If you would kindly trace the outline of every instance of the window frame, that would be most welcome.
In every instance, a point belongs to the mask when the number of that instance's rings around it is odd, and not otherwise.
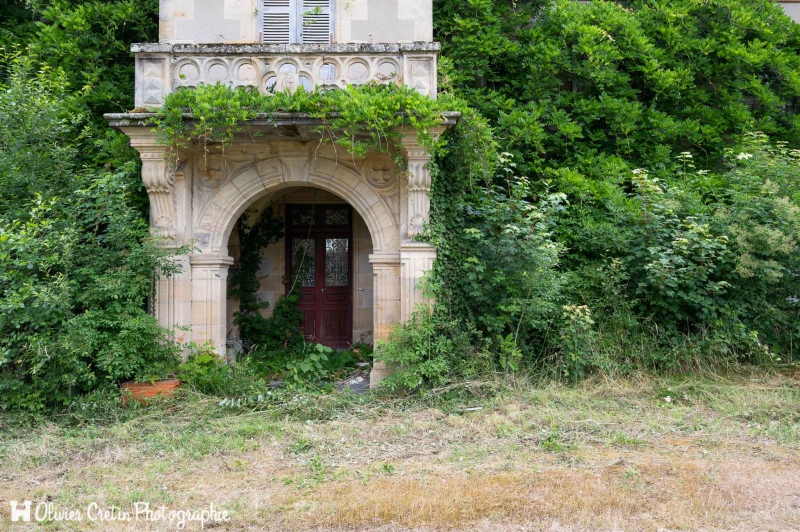
[[[328,40],[326,43],[316,42],[309,43],[305,42],[303,32],[304,0],[289,0],[289,42],[283,43],[269,42],[265,41],[267,11],[263,0],[259,0],[258,18],[260,43],[268,45],[287,44],[329,44],[335,42],[335,20],[336,16],[334,0],[328,0],[329,23]]]

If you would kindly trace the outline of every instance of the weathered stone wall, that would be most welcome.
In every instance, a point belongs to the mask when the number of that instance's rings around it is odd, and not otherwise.
[[[796,22],[800,23],[800,1],[795,1],[791,2],[781,2],[785,12]]]
[[[260,42],[261,27],[260,22],[260,0],[160,0],[160,43],[253,43]],[[419,41],[432,41],[433,30],[432,13],[432,0],[341,0],[335,2],[334,28],[334,43],[405,43]]]

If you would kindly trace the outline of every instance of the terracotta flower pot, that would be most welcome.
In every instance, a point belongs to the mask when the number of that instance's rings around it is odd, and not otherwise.
[[[130,399],[134,399],[143,404],[157,397],[170,397],[174,395],[175,391],[180,385],[180,381],[173,378],[156,381],[152,383],[148,382],[140,383],[131,381],[120,384],[121,390],[130,392],[130,395],[123,395],[122,400],[124,404]]]

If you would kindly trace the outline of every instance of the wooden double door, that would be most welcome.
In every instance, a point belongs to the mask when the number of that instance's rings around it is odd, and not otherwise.
[[[352,339],[352,269],[353,265],[352,210],[349,205],[322,204],[318,205],[287,205],[286,214],[287,294],[293,287],[299,287],[301,294],[299,305],[303,318],[301,327],[307,341],[322,344],[335,349],[344,349],[350,346]]]

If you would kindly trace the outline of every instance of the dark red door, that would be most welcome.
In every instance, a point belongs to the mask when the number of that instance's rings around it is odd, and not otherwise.
[[[352,339],[352,211],[348,205],[289,205],[286,210],[287,216],[287,292],[295,285],[299,286],[302,294],[299,306],[303,314],[302,330],[307,340],[335,348],[348,348]]]

